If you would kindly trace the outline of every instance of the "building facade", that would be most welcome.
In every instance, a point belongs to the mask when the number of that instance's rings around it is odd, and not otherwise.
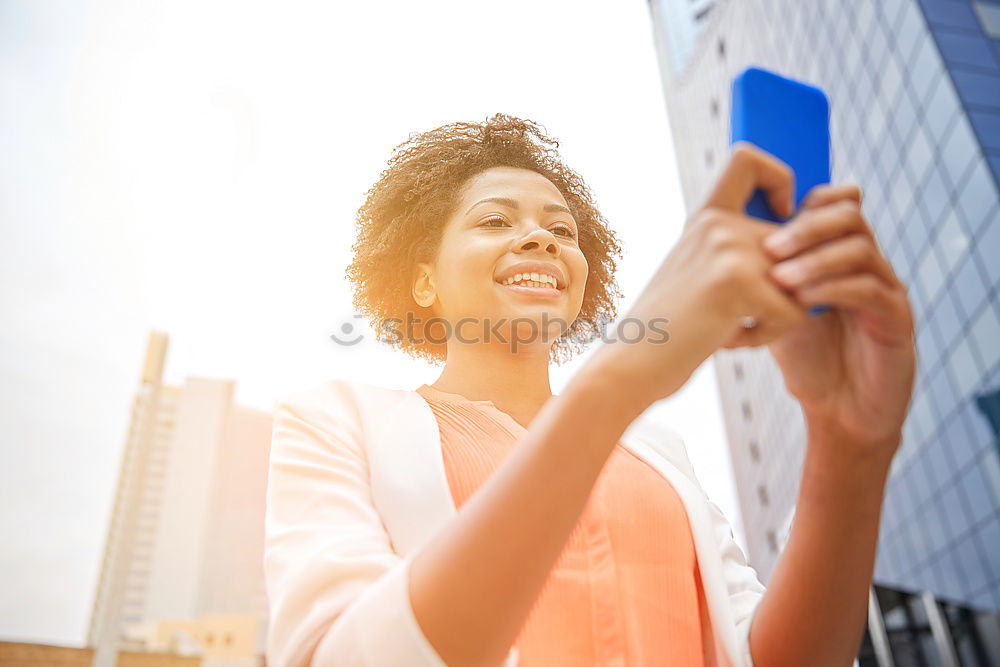
[[[744,69],[752,64],[822,88],[830,98],[832,181],[860,183],[864,193],[863,210],[884,253],[908,288],[917,319],[918,375],[901,447],[894,461],[886,493],[874,579],[883,623],[891,639],[897,614],[903,625],[925,623],[928,641],[953,645],[960,655],[989,653],[988,637],[956,638],[962,625],[950,622],[951,608],[985,613],[981,634],[993,635],[992,655],[1000,655],[994,614],[1000,612],[1000,442],[997,434],[1000,375],[1000,196],[1000,3],[963,0],[720,0],[694,21],[682,0],[649,0],[653,31],[687,210],[700,206],[728,158],[731,82]],[[719,351],[714,357],[750,560],[766,585],[786,541],[794,512],[806,441],[799,404],[786,393],[780,372],[766,348]],[[901,638],[890,647],[896,655],[906,652]],[[672,46],[676,33],[697,37]]]
[[[255,654],[263,654],[268,611],[263,576],[263,518],[272,415],[235,404],[233,381],[190,377],[179,388],[161,383],[167,342],[164,334],[151,335],[145,369],[134,404],[102,566],[91,615],[88,643],[94,650],[94,665],[111,664],[118,650],[151,650],[141,639],[144,627],[189,623],[225,614],[256,618]],[[219,647],[204,645],[203,656]]]

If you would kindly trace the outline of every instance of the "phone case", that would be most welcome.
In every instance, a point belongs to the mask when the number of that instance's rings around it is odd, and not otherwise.
[[[738,141],[746,141],[782,160],[791,167],[795,175],[795,205],[796,211],[812,186],[830,183],[830,157],[829,104],[827,96],[820,88],[788,78],[758,67],[748,67],[733,80],[732,92],[730,145]],[[781,225],[787,220],[776,214],[770,206],[762,189],[758,189],[746,205],[746,214]],[[809,315],[814,316],[830,310],[830,306],[818,305],[810,309]]]

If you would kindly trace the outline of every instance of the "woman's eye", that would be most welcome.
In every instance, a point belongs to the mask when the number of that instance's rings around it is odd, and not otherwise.
[[[500,217],[492,217],[483,221],[479,226],[494,226],[489,223],[497,222],[502,223],[506,221]]]
[[[499,225],[504,225],[509,223],[502,217],[494,216],[484,220],[478,225],[481,227],[490,227],[495,228]],[[562,231],[567,238],[575,238],[576,234],[573,229],[564,225],[560,225],[552,228],[553,232]]]

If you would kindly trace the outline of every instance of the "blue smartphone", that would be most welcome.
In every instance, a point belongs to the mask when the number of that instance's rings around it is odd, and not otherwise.
[[[820,88],[788,78],[753,65],[741,72],[733,81],[732,90],[730,146],[738,141],[746,141],[778,158],[790,166],[795,175],[795,206],[796,212],[810,189],[819,184],[829,184],[831,175],[830,159],[829,102],[827,96]],[[744,208],[747,215],[779,224],[787,222],[771,208],[762,189],[757,190]],[[809,310],[810,317],[830,310],[828,305],[816,305]]]

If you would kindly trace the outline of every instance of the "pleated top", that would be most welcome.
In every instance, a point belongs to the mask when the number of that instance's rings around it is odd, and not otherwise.
[[[693,540],[684,505],[671,484],[661,474],[619,442],[603,468],[583,512],[533,606],[515,643],[520,653],[519,667],[654,667],[716,667],[714,643]],[[508,456],[526,429],[490,401],[476,401],[423,384],[416,391],[427,401],[437,420],[441,436],[443,458],[451,494],[458,509]]]

